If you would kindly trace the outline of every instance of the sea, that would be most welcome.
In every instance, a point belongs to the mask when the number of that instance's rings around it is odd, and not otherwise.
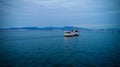
[[[0,67],[120,67],[120,33],[116,32],[79,32],[80,36],[72,37],[64,37],[64,32],[62,31],[28,31],[24,30],[22,31],[0,31]]]

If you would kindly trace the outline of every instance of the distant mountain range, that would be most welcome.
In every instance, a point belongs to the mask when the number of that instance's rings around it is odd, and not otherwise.
[[[87,31],[100,32],[120,32],[120,28],[114,28],[100,29],[91,29],[79,27],[67,26],[63,26],[65,27],[41,27],[43,28],[37,27],[24,27],[10,28],[0,28],[0,30],[34,30],[47,31],[70,31],[74,29],[76,29],[80,31]]]

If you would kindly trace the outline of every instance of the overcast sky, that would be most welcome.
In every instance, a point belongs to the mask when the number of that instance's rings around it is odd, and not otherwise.
[[[90,28],[97,28],[120,27],[120,10],[119,3],[120,5],[120,0],[0,0],[0,7],[1,5],[0,14],[0,27],[16,27],[35,26],[39,27],[54,26],[74,26]]]

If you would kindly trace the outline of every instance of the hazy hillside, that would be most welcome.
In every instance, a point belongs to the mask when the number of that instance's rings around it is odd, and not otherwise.
[[[80,31],[86,31],[99,32],[120,32],[120,28],[114,28],[100,29],[91,29],[79,27],[67,26],[63,26],[65,27],[41,27],[43,28],[37,27],[25,27],[11,28],[0,28],[0,30],[34,30],[47,31],[70,31],[74,29],[76,29]]]

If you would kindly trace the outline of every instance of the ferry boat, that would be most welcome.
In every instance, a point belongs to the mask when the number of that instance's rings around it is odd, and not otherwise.
[[[64,32],[64,36],[67,37],[79,36],[78,30],[73,30],[71,31],[66,31]]]

